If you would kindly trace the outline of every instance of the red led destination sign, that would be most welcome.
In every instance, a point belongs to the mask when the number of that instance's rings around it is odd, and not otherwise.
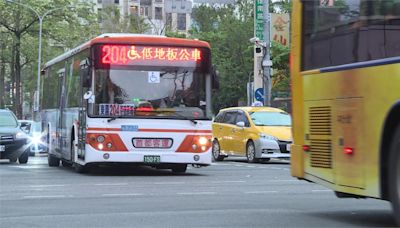
[[[129,45],[101,45],[100,64],[127,65],[143,64],[147,62],[153,62],[155,61],[161,64],[182,63],[192,63],[196,64],[198,61],[202,60],[202,53],[199,48],[176,47],[157,47],[151,46]]]

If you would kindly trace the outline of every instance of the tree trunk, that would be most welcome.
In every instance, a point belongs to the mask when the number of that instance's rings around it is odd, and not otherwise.
[[[21,119],[22,117],[22,113],[21,94],[21,70],[20,55],[21,35],[16,33],[15,57],[15,76],[16,94],[16,98],[15,96],[16,104],[16,115],[18,119]]]
[[[11,73],[10,71],[11,79],[10,87],[11,97],[11,107],[13,112],[15,113],[16,112],[15,89],[15,66],[15,42],[13,39],[12,52],[11,56],[12,56],[10,65]]]
[[[3,42],[1,43],[0,52],[1,50],[0,65],[0,108],[5,108],[5,70],[5,49],[5,42]]]

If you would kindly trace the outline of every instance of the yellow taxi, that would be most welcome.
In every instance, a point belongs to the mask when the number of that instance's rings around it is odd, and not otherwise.
[[[212,124],[213,140],[212,152],[214,160],[221,161],[228,156],[245,156],[248,162],[252,163],[260,161],[267,161],[273,158],[290,158],[290,147],[292,143],[291,118],[288,113],[280,109],[268,107],[233,107],[231,108],[221,109]]]

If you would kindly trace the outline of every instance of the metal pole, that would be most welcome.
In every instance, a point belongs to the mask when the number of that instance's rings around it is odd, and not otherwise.
[[[262,62],[263,72],[263,82],[264,102],[264,106],[270,106],[271,104],[271,90],[270,86],[271,84],[271,80],[270,71],[272,64],[270,56],[270,25],[269,4],[269,0],[263,0],[263,10],[264,32],[264,45],[263,49],[264,53]]]
[[[41,71],[41,54],[42,36],[42,27],[43,17],[39,16],[39,35],[38,56],[38,60],[37,79],[37,86],[36,91],[35,104],[34,111],[38,112],[39,111],[40,93],[40,89]],[[38,115],[36,115],[36,120],[38,120]]]

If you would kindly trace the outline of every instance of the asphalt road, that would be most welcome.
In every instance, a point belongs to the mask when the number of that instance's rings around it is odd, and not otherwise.
[[[290,176],[290,166],[288,162],[278,161],[262,164],[248,164],[242,159],[231,159],[203,168],[190,168],[186,174],[174,174],[167,170],[157,170],[145,167],[128,168],[124,167],[104,167],[88,174],[77,174],[70,168],[61,167],[57,168],[47,167],[47,157],[31,157],[27,165],[0,163],[0,227],[123,227],[276,227],[395,227],[389,202],[371,199],[339,199],[334,196],[333,192],[318,185],[295,179]]]

